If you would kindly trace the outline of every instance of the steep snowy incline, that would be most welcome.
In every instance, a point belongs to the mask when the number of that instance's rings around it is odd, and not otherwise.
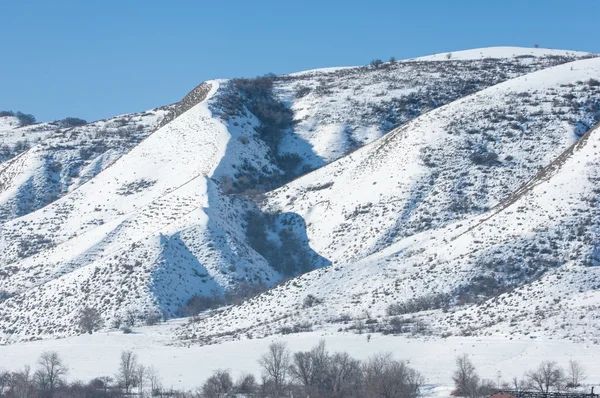
[[[380,250],[400,239],[425,230],[442,227],[453,221],[484,212],[506,198],[525,181],[533,177],[540,168],[548,164],[600,119],[600,59],[589,59],[558,66],[517,78],[482,91],[430,112],[398,128],[379,140],[338,161],[296,180],[269,194],[265,210],[298,213],[307,223],[309,239],[314,250],[335,263],[354,261]]]
[[[106,321],[112,323],[132,319],[139,322],[154,314],[175,315],[183,303],[194,294],[209,294],[227,289],[244,280],[253,283],[274,281],[279,277],[262,258],[248,246],[241,224],[246,205],[234,198],[224,198],[209,178],[224,156],[229,138],[228,129],[208,111],[208,101],[217,89],[219,82],[210,82],[212,88],[206,99],[161,128],[87,183],[42,209],[4,224],[0,244],[2,249],[0,289],[11,297],[0,304],[0,329],[5,333],[2,340],[45,337],[76,333],[76,315],[84,304],[100,309]]]
[[[122,115],[110,119],[98,121],[81,126],[62,128],[57,124],[44,137],[23,153],[0,166],[0,221],[5,221],[22,216],[41,208],[80,186],[91,179],[110,165],[153,132],[169,113],[172,107],[166,107],[141,113]],[[37,126],[23,127],[16,131]]]
[[[317,328],[402,334],[521,335],[558,337],[576,340],[599,341],[600,318],[596,313],[600,305],[600,255],[600,189],[600,127],[596,127],[544,169],[513,197],[485,214],[407,238],[359,262],[316,270],[292,280],[243,304],[181,328],[180,338],[198,343],[204,343],[310,330]]]
[[[295,123],[292,134],[287,134],[279,149],[282,154],[297,154],[303,162],[301,167],[316,168],[342,157],[382,136],[400,125],[429,111],[468,95],[513,78],[543,69],[595,55],[581,52],[510,47],[493,47],[458,52],[451,58],[433,56],[358,67],[321,69],[277,77],[275,85],[276,97],[293,110]]]

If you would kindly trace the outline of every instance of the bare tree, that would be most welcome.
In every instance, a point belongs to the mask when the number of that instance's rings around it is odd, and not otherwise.
[[[504,383],[501,385],[501,389],[506,390],[510,390],[514,391],[518,394],[526,390],[527,390],[528,386],[526,381],[517,377],[513,377],[513,378],[510,382]]]
[[[137,383],[137,387],[141,397],[144,393],[144,382],[146,379],[146,367],[143,365],[139,365],[135,370],[135,378]]]
[[[570,360],[567,371],[566,384],[566,388],[576,388],[580,387],[582,382],[586,379],[586,374],[584,369],[580,362],[572,360]]]
[[[130,389],[136,385],[137,359],[136,355],[131,351],[122,351],[121,356],[119,370],[117,377],[121,386],[125,389],[125,393],[129,395]]]
[[[325,369],[327,376],[327,381],[329,386],[328,390],[333,398],[349,397],[358,392],[362,378],[362,369],[361,362],[351,357],[345,352],[333,354],[330,359],[325,365]]]
[[[455,361],[456,365],[456,369],[453,375],[453,379],[455,386],[455,395],[470,398],[477,398],[479,395],[479,377],[473,364],[467,354],[462,355],[457,357]]]
[[[383,63],[384,62],[380,59],[375,59],[371,61],[370,66],[375,68],[379,68]]]
[[[11,385],[12,395],[16,398],[30,398],[33,394],[34,390],[33,379],[30,367],[27,364],[22,371],[13,373],[11,377]]]
[[[4,372],[0,372],[0,398],[4,394],[9,387],[10,383],[11,376],[9,372],[3,371]]]
[[[408,367],[405,362],[394,360],[390,353],[375,355],[369,359],[364,366],[364,389],[365,387],[364,396],[369,397],[398,398],[416,398],[418,395],[423,382],[423,377],[416,371]]]
[[[246,396],[253,396],[258,391],[258,386],[254,375],[250,374],[242,374],[236,383],[235,391]]]
[[[202,398],[225,398],[234,396],[234,384],[229,371],[223,370],[217,370],[204,383],[201,388],[200,394]]]
[[[79,316],[79,320],[78,324],[81,329],[85,332],[91,334],[95,331],[99,329],[103,326],[103,321],[100,314],[96,309],[86,306],[80,311]]]
[[[292,363],[289,368],[290,376],[301,385],[306,395],[311,396],[315,395],[322,386],[324,378],[327,372],[329,357],[325,347],[325,343],[322,339],[311,351],[295,353],[292,358]]]
[[[58,386],[63,382],[63,377],[67,374],[67,369],[59,356],[56,352],[43,352],[38,361],[39,367],[34,376],[39,387],[46,392],[48,397],[53,397]]]
[[[162,390],[160,377],[157,369],[153,366],[149,366],[146,370],[146,378],[149,382],[151,395],[153,396],[160,393],[161,388]]]
[[[316,373],[310,352],[298,352],[293,355],[291,364],[289,370],[292,379],[299,383],[302,387],[306,395],[310,397],[314,384]]]
[[[97,378],[100,389],[102,389],[104,394],[104,396],[108,396],[108,392],[111,385],[113,381],[113,378],[109,376],[104,376]]]
[[[526,377],[531,387],[542,393],[548,394],[551,390],[556,391],[560,391],[564,384],[565,378],[563,369],[558,366],[556,362],[550,361],[544,361],[539,366],[537,370],[527,372]]]
[[[258,361],[259,365],[262,367],[264,375],[266,379],[272,381],[275,394],[281,395],[284,388],[290,361],[290,354],[284,342],[274,342],[269,345],[268,352],[262,355]]]

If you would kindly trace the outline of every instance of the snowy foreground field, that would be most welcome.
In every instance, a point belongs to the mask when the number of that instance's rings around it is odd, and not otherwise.
[[[469,354],[481,377],[497,381],[499,375],[505,382],[516,376],[521,377],[526,371],[535,368],[541,361],[552,360],[564,366],[571,360],[580,361],[585,368],[588,376],[586,384],[600,386],[600,346],[588,343],[574,343],[543,338],[509,339],[498,337],[486,337],[412,338],[374,334],[368,342],[366,335],[326,332],[314,332],[261,339],[226,342],[218,345],[182,347],[167,345],[171,338],[171,329],[183,321],[179,320],[158,326],[136,328],[132,334],[124,334],[118,331],[84,335],[62,339],[21,343],[0,347],[0,370],[17,370],[28,364],[34,367],[40,354],[45,351],[57,351],[69,367],[68,380],[88,380],[94,376],[115,375],[121,350],[133,350],[137,355],[141,364],[153,366],[159,370],[164,386],[179,389],[192,389],[198,386],[217,369],[230,369],[234,378],[247,371],[259,376],[260,372],[257,360],[273,340],[284,341],[292,352],[309,349],[323,338],[330,352],[345,351],[359,359],[365,359],[378,352],[392,352],[397,359],[406,360],[427,378],[423,396],[449,396],[452,389],[451,377],[456,356],[465,353]]]

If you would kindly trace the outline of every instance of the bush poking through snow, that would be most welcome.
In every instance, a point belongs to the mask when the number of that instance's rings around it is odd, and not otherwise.
[[[323,300],[311,294],[309,294],[304,298],[303,303],[303,308],[308,308],[322,303],[324,301]]]

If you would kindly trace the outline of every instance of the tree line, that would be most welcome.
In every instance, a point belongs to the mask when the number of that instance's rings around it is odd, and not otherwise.
[[[241,374],[235,381],[229,370],[218,369],[194,391],[179,391],[165,388],[156,367],[142,365],[133,351],[123,351],[120,356],[117,370],[113,376],[98,376],[87,382],[78,381],[67,382],[68,367],[56,352],[45,352],[39,357],[35,372],[28,366],[17,372],[0,372],[0,398],[56,398],[178,397],[183,398],[273,398],[286,397],[321,398],[418,398],[425,380],[422,374],[413,368],[405,361],[396,360],[390,353],[378,353],[365,360],[355,359],[346,352],[329,352],[323,340],[308,351],[291,352],[283,342],[273,342],[258,360],[261,371],[260,380],[250,373]],[[545,361],[537,368],[526,373],[523,378],[515,378],[510,382],[493,381],[480,378],[473,363],[467,355],[456,357],[456,367],[453,374],[454,390],[451,395],[468,398],[484,398],[500,390],[521,391],[532,390],[544,393],[577,389],[587,377],[581,363],[569,361],[567,369],[563,369],[555,362]]]
[[[497,391],[510,391],[516,394],[526,391],[533,391],[545,394],[553,392],[565,392],[574,391],[582,387],[586,377],[585,369],[579,362],[570,360],[566,370],[553,361],[544,361],[536,368],[528,371],[520,378],[515,376],[511,381],[492,380],[480,378],[470,358],[466,354],[456,358],[456,367],[453,376],[455,388],[453,395],[468,398],[478,398],[487,397]]]
[[[243,374],[235,381],[229,370],[217,370],[194,391],[179,391],[164,388],[160,375],[154,367],[143,366],[133,351],[122,351],[115,376],[98,376],[86,383],[80,381],[68,382],[68,367],[56,352],[45,352],[39,357],[35,372],[28,366],[17,372],[0,372],[0,398],[56,398],[176,397],[183,398],[270,398],[283,397],[340,398],[344,397],[369,398],[417,398],[424,381],[423,376],[404,361],[395,360],[390,353],[377,354],[364,361],[352,357],[346,352],[329,352],[322,340],[310,350],[291,353],[284,343],[276,342],[269,345],[268,350],[257,360],[262,372],[259,380],[251,373]]]

